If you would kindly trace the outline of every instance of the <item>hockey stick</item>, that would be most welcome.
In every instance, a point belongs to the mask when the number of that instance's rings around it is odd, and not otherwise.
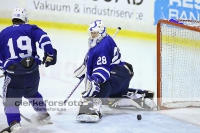
[[[84,77],[82,78],[81,78],[77,85],[75,87],[71,92],[69,95],[66,99],[65,101],[64,99],[64,105],[66,103],[71,96],[81,83],[83,81]]]
[[[114,40],[114,38],[121,29],[121,27],[118,27],[117,30],[112,37]]]
[[[24,121],[25,120],[28,122],[32,123],[31,119],[30,119],[26,117],[20,113],[20,115],[23,119],[24,117]],[[0,94],[0,98],[3,99],[3,98]]]
[[[82,78],[81,78],[77,85],[75,87],[71,92],[68,97],[64,100],[64,105],[66,103],[71,96],[81,83],[83,81],[84,77]],[[60,111],[56,114],[60,114],[58,115],[62,114],[62,111]]]

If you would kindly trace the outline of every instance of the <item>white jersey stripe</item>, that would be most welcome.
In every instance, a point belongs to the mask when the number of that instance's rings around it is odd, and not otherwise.
[[[51,41],[48,41],[41,44],[41,49],[45,50],[44,49],[44,46],[48,44],[51,44]]]
[[[49,36],[45,34],[43,35],[42,35],[39,41],[40,44],[41,42],[44,37],[48,37]]]
[[[103,82],[107,81],[106,80],[106,78],[100,73],[94,73],[91,75],[99,75],[104,81]]]
[[[108,75],[110,78],[110,72],[106,69],[102,67],[98,67],[94,69],[93,72],[95,72],[95,71],[100,69],[101,70],[105,71]]]
[[[4,63],[4,67],[5,67],[10,60],[8,60]]]
[[[121,59],[119,59],[114,62],[109,65],[118,64],[121,62]]]

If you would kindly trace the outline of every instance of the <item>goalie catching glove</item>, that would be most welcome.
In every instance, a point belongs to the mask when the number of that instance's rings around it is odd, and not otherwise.
[[[80,79],[84,78],[87,71],[86,65],[87,59],[87,54],[86,54],[83,62],[74,72],[73,77],[75,78],[79,78]]]
[[[77,78],[81,79],[85,77],[86,69],[86,65],[85,67],[84,61],[74,72],[73,77],[76,78]]]
[[[51,65],[55,65],[57,61],[57,51],[58,50],[54,49],[54,55],[52,55],[52,56],[45,52],[44,51],[44,55],[43,59],[42,64],[45,64],[45,67],[47,67]]]

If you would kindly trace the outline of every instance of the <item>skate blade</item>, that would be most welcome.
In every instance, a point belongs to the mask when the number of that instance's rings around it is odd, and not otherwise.
[[[3,133],[11,133],[7,131],[2,131],[4,132],[0,132]]]
[[[52,120],[51,122],[51,117],[50,116],[46,117],[46,118],[39,121],[41,124],[53,124]]]
[[[39,121],[40,124],[53,124],[52,120],[51,122],[51,117],[47,117],[47,118],[40,120]]]
[[[98,122],[100,119],[98,115],[90,115],[84,114],[82,115],[78,115],[76,119],[76,121],[83,122]]]
[[[11,133],[20,133],[20,130],[23,128],[21,127],[18,128],[10,132]]]
[[[1,133],[10,133],[10,127],[8,127],[6,128],[1,131],[0,132]]]
[[[42,124],[52,124],[54,123],[50,120],[40,120],[39,123]]]

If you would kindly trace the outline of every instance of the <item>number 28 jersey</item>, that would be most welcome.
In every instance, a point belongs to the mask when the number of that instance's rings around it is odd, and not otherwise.
[[[102,83],[108,80],[110,76],[110,71],[114,68],[116,64],[121,65],[122,65],[125,63],[121,61],[121,54],[118,47],[117,46],[113,39],[108,35],[106,35],[97,45],[89,50],[87,57],[87,74],[91,79],[95,80],[98,78]]]
[[[0,68],[4,70],[10,65],[8,64],[13,64],[10,62],[20,62],[22,58],[24,58],[30,56],[31,56],[40,61],[39,57],[37,54],[36,42],[38,42],[40,48],[42,49],[50,55],[53,55],[54,53],[53,47],[52,46],[51,41],[47,34],[41,29],[35,25],[25,24],[20,24],[18,25],[13,25],[8,27],[1,31],[0,36]]]

